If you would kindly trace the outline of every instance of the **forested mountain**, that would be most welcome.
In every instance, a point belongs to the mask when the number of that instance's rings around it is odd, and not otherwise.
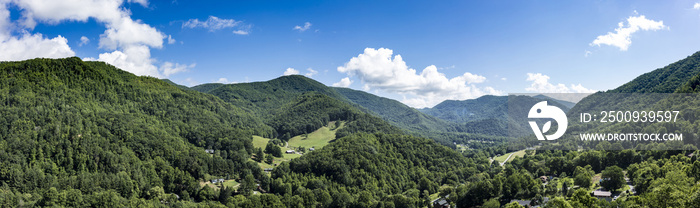
[[[207,84],[203,84],[191,87],[190,89],[205,93],[209,93],[208,92],[224,85],[225,84],[219,83],[205,83]]]
[[[700,74],[700,52],[697,52],[692,55],[669,65],[644,74],[625,84],[613,90],[607,91],[613,93],[670,93],[674,92],[693,77]]]
[[[595,129],[600,132],[608,132],[612,131],[627,132],[681,132],[684,136],[683,141],[671,142],[666,142],[662,144],[652,144],[648,147],[643,146],[637,147],[637,143],[631,142],[626,143],[622,146],[626,148],[679,149],[686,144],[700,145],[700,136],[696,133],[700,131],[700,125],[695,122],[700,103],[700,97],[694,95],[690,96],[669,94],[670,93],[696,93],[700,82],[700,51],[690,56],[669,65],[644,74],[615,89],[593,94],[581,100],[567,115],[576,116],[583,112],[590,113],[613,110],[634,111],[680,111],[676,122],[660,123],[656,122],[651,124],[628,122],[604,125],[599,123],[586,124],[585,129]],[[571,129],[582,129],[583,125],[574,125]],[[600,142],[588,142],[587,145],[594,146]]]
[[[36,59],[19,62],[0,62],[0,132],[0,177],[6,205],[22,201],[26,204],[51,205],[55,193],[71,197],[68,206],[83,206],[114,203],[132,197],[143,200],[153,199],[155,193],[174,193],[181,197],[194,197],[199,190],[198,180],[206,175],[235,176],[249,174],[260,175],[262,171],[255,165],[248,164],[247,159],[252,151],[251,135],[269,135],[273,130],[258,119],[216,97],[189,90],[182,90],[158,79],[147,77],[138,77],[101,62],[84,62],[78,58],[60,59]],[[213,157],[203,151],[208,148],[218,152]]]
[[[343,100],[343,96],[339,94],[334,90],[314,80],[305,77],[301,75],[291,75],[289,76],[284,76],[265,82],[259,82],[232,84],[223,85],[209,90],[208,93],[216,96],[225,101],[240,107],[248,109],[256,115],[262,118],[270,118],[274,116],[270,111],[279,108],[292,101],[299,96],[307,92],[314,92],[326,95],[332,98]]]
[[[559,99],[557,99],[547,96],[540,94],[532,97],[537,98],[543,100],[551,100],[556,102],[562,105],[568,107],[566,108],[571,109],[576,103]]]
[[[524,119],[515,120],[508,114],[527,114],[531,106],[538,102],[545,100],[549,101],[549,104],[560,107],[563,111],[568,111],[569,108],[548,97],[542,98],[521,95],[499,96],[486,95],[475,99],[461,101],[447,100],[431,108],[420,109],[420,111],[438,118],[456,123],[455,125],[458,132],[498,136],[503,136],[526,135],[532,133],[527,123]]]
[[[249,86],[222,85],[213,92],[226,87],[247,89],[217,92],[228,96],[230,102],[244,104],[245,110],[211,95],[177,87],[166,81],[148,77],[138,77],[101,62],[84,62],[78,58],[61,59],[36,59],[25,61],[0,63],[0,112],[3,116],[0,120],[0,181],[0,203],[3,207],[24,206],[88,206],[103,207],[126,206],[134,207],[171,205],[178,206],[283,207],[305,206],[310,207],[381,206],[416,207],[425,205],[441,184],[458,184],[487,167],[487,159],[469,160],[452,150],[427,139],[403,135],[402,131],[383,120],[330,95],[340,96],[337,92],[314,89],[314,82],[300,84],[309,88],[283,88],[290,82],[305,81],[284,76],[275,83],[260,83],[269,93],[254,93]],[[252,149],[251,136],[274,137],[277,132],[309,131],[336,119],[347,122],[335,135],[339,137],[324,148],[277,167],[270,178],[250,159],[256,150]],[[214,190],[201,182],[215,176],[240,181],[240,187]],[[264,194],[251,195],[256,183]],[[214,153],[206,153],[204,149],[212,149]],[[289,102],[274,103],[270,100]]]
[[[352,102],[357,104],[367,109],[387,121],[399,127],[412,131],[455,131],[451,123],[445,121],[425,114],[398,101],[374,95],[366,92],[345,88],[333,88]]]

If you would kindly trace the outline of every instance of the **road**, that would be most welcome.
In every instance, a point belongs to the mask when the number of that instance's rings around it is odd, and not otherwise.
[[[504,166],[505,163],[512,157],[515,152],[511,153],[509,155],[503,162],[499,163],[501,165],[499,166]]]

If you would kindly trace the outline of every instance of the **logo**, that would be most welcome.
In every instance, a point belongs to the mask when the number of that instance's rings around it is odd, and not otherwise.
[[[566,115],[561,109],[555,106],[547,105],[547,101],[541,101],[533,106],[530,110],[528,114],[528,118],[546,118],[553,119],[557,122],[558,126],[557,130],[554,134],[548,135],[542,135],[549,131],[551,126],[551,121],[547,121],[544,125],[542,129],[540,130],[535,121],[529,121],[529,123],[536,136],[539,140],[555,140],[561,137],[565,133],[568,123]]]

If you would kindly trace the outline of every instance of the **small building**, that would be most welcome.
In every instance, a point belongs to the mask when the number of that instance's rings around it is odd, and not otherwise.
[[[548,178],[547,176],[540,176],[539,178],[543,184],[544,183],[547,182]]]
[[[211,182],[214,183],[222,182],[226,181],[222,178],[218,179],[212,179]]]
[[[264,171],[266,172],[270,172],[274,169],[272,168],[265,168]]]
[[[434,201],[433,202],[433,208],[450,208],[450,205],[447,199],[443,197],[444,198],[440,198]]]
[[[212,149],[206,149],[205,152],[211,154],[215,153],[214,152],[214,150]]]
[[[312,147],[308,149],[310,150],[308,151],[314,151],[316,149]]]
[[[293,154],[296,152],[293,150],[286,150],[285,154],[286,153],[289,154]]]
[[[599,199],[603,199],[608,201],[612,201],[612,193],[609,191],[604,191],[600,189],[593,191],[591,194],[595,197]]]

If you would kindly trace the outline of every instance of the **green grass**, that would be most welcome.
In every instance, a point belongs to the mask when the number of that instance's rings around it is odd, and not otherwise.
[[[339,128],[333,129],[326,126],[322,127],[314,132],[308,134],[308,138],[304,137],[304,135],[297,136],[289,140],[288,147],[281,147],[281,151],[283,152],[283,157],[274,157],[273,164],[268,164],[264,162],[258,162],[258,164],[262,169],[269,168],[273,168],[283,162],[303,156],[299,154],[290,154],[284,153],[288,150],[292,149],[298,151],[296,148],[303,146],[307,151],[309,147],[314,147],[315,149],[319,149],[326,145],[335,138],[335,132],[340,129],[344,127],[345,123],[341,122]],[[270,139],[257,136],[253,136],[253,140],[252,143],[255,148],[265,148]],[[334,127],[336,122],[330,122],[328,126]],[[252,159],[248,159],[252,161]]]
[[[308,148],[313,147],[316,149],[319,149],[325,146],[331,141],[335,139],[335,132],[339,129],[343,128],[345,124],[344,122],[341,122],[340,127],[335,129],[332,129],[326,126],[322,127],[314,132],[310,133],[306,136],[302,135],[296,136],[289,140],[289,147],[293,147],[295,148],[299,147],[303,147],[308,150]],[[330,122],[328,126],[334,127],[336,122]]]
[[[498,157],[494,158],[494,160],[500,163],[504,162],[508,157],[512,152],[514,156],[510,157],[509,161],[511,161],[517,157],[522,157],[526,154],[525,150],[519,150],[521,151],[511,152],[507,153]]]
[[[223,185],[226,187],[233,188],[237,189],[237,186],[240,184],[234,180],[227,180],[223,182]]]
[[[253,140],[252,142],[254,147],[256,148],[260,148],[264,149],[265,148],[267,144],[270,139],[265,138],[258,136],[253,136]]]

